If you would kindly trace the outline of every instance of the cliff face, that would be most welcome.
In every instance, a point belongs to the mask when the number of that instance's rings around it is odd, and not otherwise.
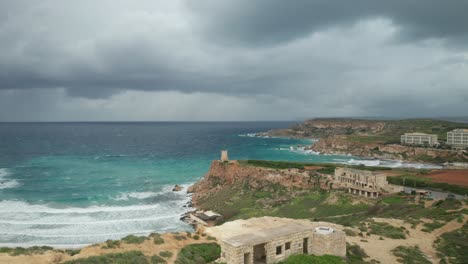
[[[314,127],[318,129],[347,129],[359,131],[369,131],[375,133],[377,133],[383,130],[385,126],[385,122],[381,121],[365,120],[341,119],[314,119],[303,122],[305,126]]]
[[[383,121],[348,119],[312,119],[296,125],[291,128],[285,129],[273,130],[266,133],[267,135],[274,136],[302,138],[306,138],[310,137],[319,138],[334,135],[338,135],[354,133],[359,134],[378,133],[384,130],[386,123]]]
[[[351,154],[357,156],[363,156],[387,159],[395,159],[413,161],[419,161],[436,162],[445,160],[450,161],[464,161],[468,160],[466,153],[462,151],[446,150],[434,149],[417,147],[413,147],[394,144],[364,143],[350,141],[344,136],[333,136],[326,138],[322,138],[311,147],[312,150],[329,154]]]
[[[278,170],[260,167],[248,166],[244,166],[235,161],[225,162],[217,161],[213,161],[208,172],[203,178],[188,189],[188,192],[193,193],[192,202],[196,205],[198,201],[212,194],[221,191],[224,187],[240,186],[244,184],[252,189],[259,189],[268,190],[269,186],[273,186],[278,184],[287,188],[309,188],[313,187],[315,182],[311,175],[307,171],[295,169]],[[272,189],[268,191],[274,192],[276,190]]]

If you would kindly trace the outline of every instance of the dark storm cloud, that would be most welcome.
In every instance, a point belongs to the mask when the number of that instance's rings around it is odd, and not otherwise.
[[[206,0],[208,1],[190,1],[189,6],[194,12],[198,13],[203,25],[203,29],[211,37],[223,43],[245,44],[252,45],[276,44],[305,36],[325,28],[339,25],[346,26],[361,20],[378,17],[385,17],[401,27],[400,38],[411,40],[430,38],[440,38],[452,41],[461,41],[466,46],[468,31],[468,17],[466,13],[468,9],[468,1],[412,0],[398,0],[386,1],[364,0],[343,1],[323,0],[293,0],[289,1],[275,0],[262,0],[252,1],[248,0],[228,1]]]
[[[440,110],[457,113],[467,105],[468,29],[468,1],[404,0],[381,1],[369,0],[340,1],[322,0],[259,0],[253,1],[243,0],[229,1],[211,0],[195,1],[181,0],[165,1],[161,0],[121,1],[102,0],[62,1],[0,1],[0,95],[4,96],[2,112],[8,106],[20,105],[26,109],[37,107],[42,115],[59,112],[70,105],[69,111],[82,119],[85,112],[131,112],[129,104],[151,97],[160,104],[159,112],[168,107],[167,102],[181,107],[168,112],[167,116],[188,117],[198,106],[183,106],[177,97],[183,97],[183,104],[198,104],[194,100],[202,100],[200,112],[204,114],[219,111],[208,111],[211,99],[223,101],[235,106],[230,112],[249,112],[249,107],[262,119],[320,115],[368,115],[369,111],[382,115],[395,113],[392,101],[402,109],[418,114]],[[27,119],[28,110],[21,109],[22,118]],[[248,106],[258,102],[261,107]],[[126,105],[120,107],[116,100]],[[43,90],[44,96],[37,96]],[[87,108],[80,113],[80,107]]]

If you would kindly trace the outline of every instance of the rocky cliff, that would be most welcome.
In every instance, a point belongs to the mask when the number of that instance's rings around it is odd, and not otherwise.
[[[441,120],[423,119],[389,120],[375,120],[341,119],[336,118],[334,119],[313,119],[286,129],[270,131],[265,134],[272,136],[277,136],[301,138],[315,138],[320,140],[311,147],[314,151],[330,154],[351,154],[357,156],[362,156],[386,159],[396,159],[400,160],[437,163],[452,162],[468,162],[468,152],[450,150],[450,146],[444,146],[445,139],[447,132],[457,128],[468,128],[468,124],[445,121]],[[439,149],[405,146],[399,145],[401,135],[408,132],[420,132],[434,134],[438,135],[442,145]]]
[[[296,125],[290,128],[285,129],[273,130],[266,133],[265,135],[300,138],[319,138],[333,135],[350,134],[354,133],[361,134],[378,133],[383,131],[386,125],[385,121],[364,120],[354,119],[312,119]]]
[[[203,178],[188,189],[188,193],[193,193],[192,200],[193,204],[197,206],[197,202],[209,196],[214,193],[218,193],[227,187],[232,188],[240,186],[248,186],[249,189],[262,190],[271,192],[275,192],[275,184],[289,189],[296,188],[309,188],[314,187],[317,182],[315,177],[320,176],[319,173],[296,169],[288,169],[280,170],[261,167],[249,166],[243,165],[236,161],[223,162],[219,161],[213,161],[208,172]]]

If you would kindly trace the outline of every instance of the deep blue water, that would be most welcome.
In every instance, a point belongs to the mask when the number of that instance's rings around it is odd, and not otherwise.
[[[79,246],[122,237],[129,234],[146,234],[153,231],[162,232],[166,231],[189,230],[189,226],[179,220],[181,214],[188,209],[183,207],[189,200],[189,196],[184,192],[175,193],[170,190],[174,184],[182,184],[186,187],[204,175],[213,159],[219,159],[221,149],[228,149],[230,159],[258,159],[321,162],[348,162],[352,157],[318,155],[291,150],[290,146],[301,144],[310,144],[310,141],[289,139],[248,137],[246,134],[291,126],[293,122],[217,122],[195,123],[159,122],[155,123],[0,123],[0,246],[50,245],[64,247]]]

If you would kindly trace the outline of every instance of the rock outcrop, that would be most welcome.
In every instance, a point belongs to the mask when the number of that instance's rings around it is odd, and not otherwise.
[[[181,191],[183,187],[177,184],[173,187],[172,191],[175,192]]]
[[[456,128],[463,127],[468,127],[468,124],[459,123],[440,120],[422,119],[392,120],[369,120],[329,118],[330,119],[312,119],[287,129],[273,130],[261,135],[266,136],[277,136],[297,138],[312,138],[319,139],[310,149],[321,153],[332,154],[350,154],[356,156],[374,157],[384,159],[395,159],[409,161],[413,161],[434,163],[457,162],[468,162],[468,153],[465,151],[450,150],[448,146],[436,149],[432,148],[416,147],[399,145],[399,136],[404,133],[409,132],[419,132],[443,134]]]
[[[255,189],[264,189],[276,184],[289,188],[312,188],[316,182],[314,176],[316,175],[307,170],[291,169],[280,170],[261,167],[249,166],[240,165],[237,161],[223,162],[213,161],[207,174],[200,181],[189,187],[188,192],[193,194],[191,199],[195,206],[199,200],[212,194],[220,191],[227,186],[239,185],[244,184],[250,188]],[[272,189],[269,191],[273,192],[276,190]]]

